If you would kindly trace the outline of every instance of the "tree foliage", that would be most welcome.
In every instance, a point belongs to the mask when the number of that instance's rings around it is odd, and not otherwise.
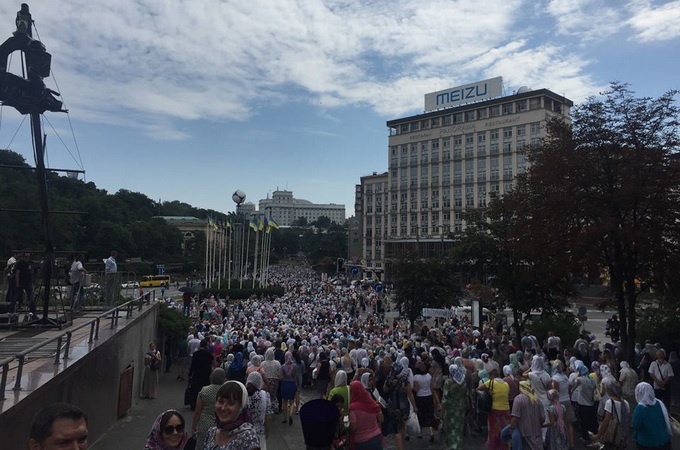
[[[642,280],[662,294],[668,294],[676,281],[675,271],[680,265],[680,202],[678,186],[680,167],[678,156],[678,108],[675,103],[676,91],[671,91],[656,99],[635,97],[626,85],[615,83],[601,97],[591,98],[573,109],[571,125],[556,117],[547,121],[548,137],[528,154],[530,168],[508,200],[525,213],[518,217],[518,225],[535,248],[554,254],[563,253],[565,267],[584,272],[603,270],[617,304],[625,356],[630,360],[633,356],[636,331],[637,282]]]
[[[568,270],[564,270],[564,260],[560,257],[563,252],[553,252],[548,249],[536,245],[519,224],[519,218],[525,212],[517,203],[513,195],[509,195],[493,203],[487,211],[478,210],[466,215],[467,225],[465,231],[453,236],[455,244],[452,250],[452,256],[458,266],[472,282],[486,282],[496,291],[494,302],[488,306],[500,309],[509,307],[513,310],[514,326],[519,334],[532,311],[553,312],[560,311],[566,304],[566,298],[571,292]]]
[[[86,214],[53,214],[51,218],[56,249],[61,252],[83,252],[90,258],[99,260],[107,256],[112,249],[118,250],[119,262],[128,257],[140,257],[145,260],[152,260],[168,262],[203,255],[206,240],[197,235],[196,242],[189,242],[185,253],[182,248],[183,237],[178,229],[163,220],[152,218],[159,215],[184,215],[206,218],[210,213],[214,217],[223,216],[216,211],[194,208],[187,204],[176,201],[162,203],[154,201],[143,194],[123,189],[113,194],[98,188],[93,182],[86,183],[82,181],[50,172],[47,177],[50,209],[54,211],[79,211]],[[21,170],[4,168],[0,170],[0,209],[39,210],[37,181],[33,171],[27,170],[30,166],[22,156],[10,150],[0,150],[0,164],[27,167]],[[0,216],[0,253],[7,255],[13,250],[30,249],[41,250],[44,246],[43,224],[39,213],[3,212]]]
[[[396,296],[395,301],[400,311],[413,323],[421,314],[423,308],[438,308],[449,307],[456,303],[455,299],[460,291],[460,286],[453,261],[445,258],[438,258],[422,259],[414,255],[403,255],[402,257],[392,262],[389,269],[390,277],[396,289]]]

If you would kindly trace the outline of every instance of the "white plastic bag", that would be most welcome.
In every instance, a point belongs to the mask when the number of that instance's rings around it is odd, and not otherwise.
[[[420,435],[421,431],[420,426],[417,415],[412,409],[406,422],[406,431],[408,435]]]

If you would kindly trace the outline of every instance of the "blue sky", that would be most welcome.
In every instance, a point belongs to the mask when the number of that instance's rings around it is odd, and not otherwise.
[[[70,114],[46,113],[47,155],[50,167],[85,169],[85,179],[112,193],[122,188],[143,193],[156,200],[177,200],[225,212],[235,209],[230,193],[241,188],[255,204],[276,188],[292,190],[295,196],[318,203],[345,203],[347,215],[353,214],[354,188],[361,176],[387,170],[387,120],[423,112],[423,94],[501,75],[506,95],[523,85],[550,89],[578,103],[604,90],[610,81],[628,82],[638,95],[655,97],[680,86],[680,1],[652,0],[324,0],[39,0],[29,3],[39,37],[52,55],[53,76],[45,80],[48,86],[61,92]],[[0,127],[0,148],[12,148],[33,163],[28,124],[11,108],[3,106]],[[0,2],[0,41],[11,35],[20,2]],[[10,70],[16,73],[20,67],[15,59]]]

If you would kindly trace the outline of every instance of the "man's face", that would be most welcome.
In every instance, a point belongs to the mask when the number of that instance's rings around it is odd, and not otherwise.
[[[32,439],[28,441],[30,450],[86,450],[88,447],[88,431],[85,419],[74,420],[66,418],[58,418],[53,424],[50,436],[46,438],[43,443],[39,443]]]

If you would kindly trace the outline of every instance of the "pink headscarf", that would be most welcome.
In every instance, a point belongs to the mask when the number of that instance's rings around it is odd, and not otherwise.
[[[554,389],[550,389],[547,393],[547,397],[555,408],[557,417],[557,424],[561,434],[565,434],[566,432],[563,416],[563,408],[559,400],[559,392]]]

